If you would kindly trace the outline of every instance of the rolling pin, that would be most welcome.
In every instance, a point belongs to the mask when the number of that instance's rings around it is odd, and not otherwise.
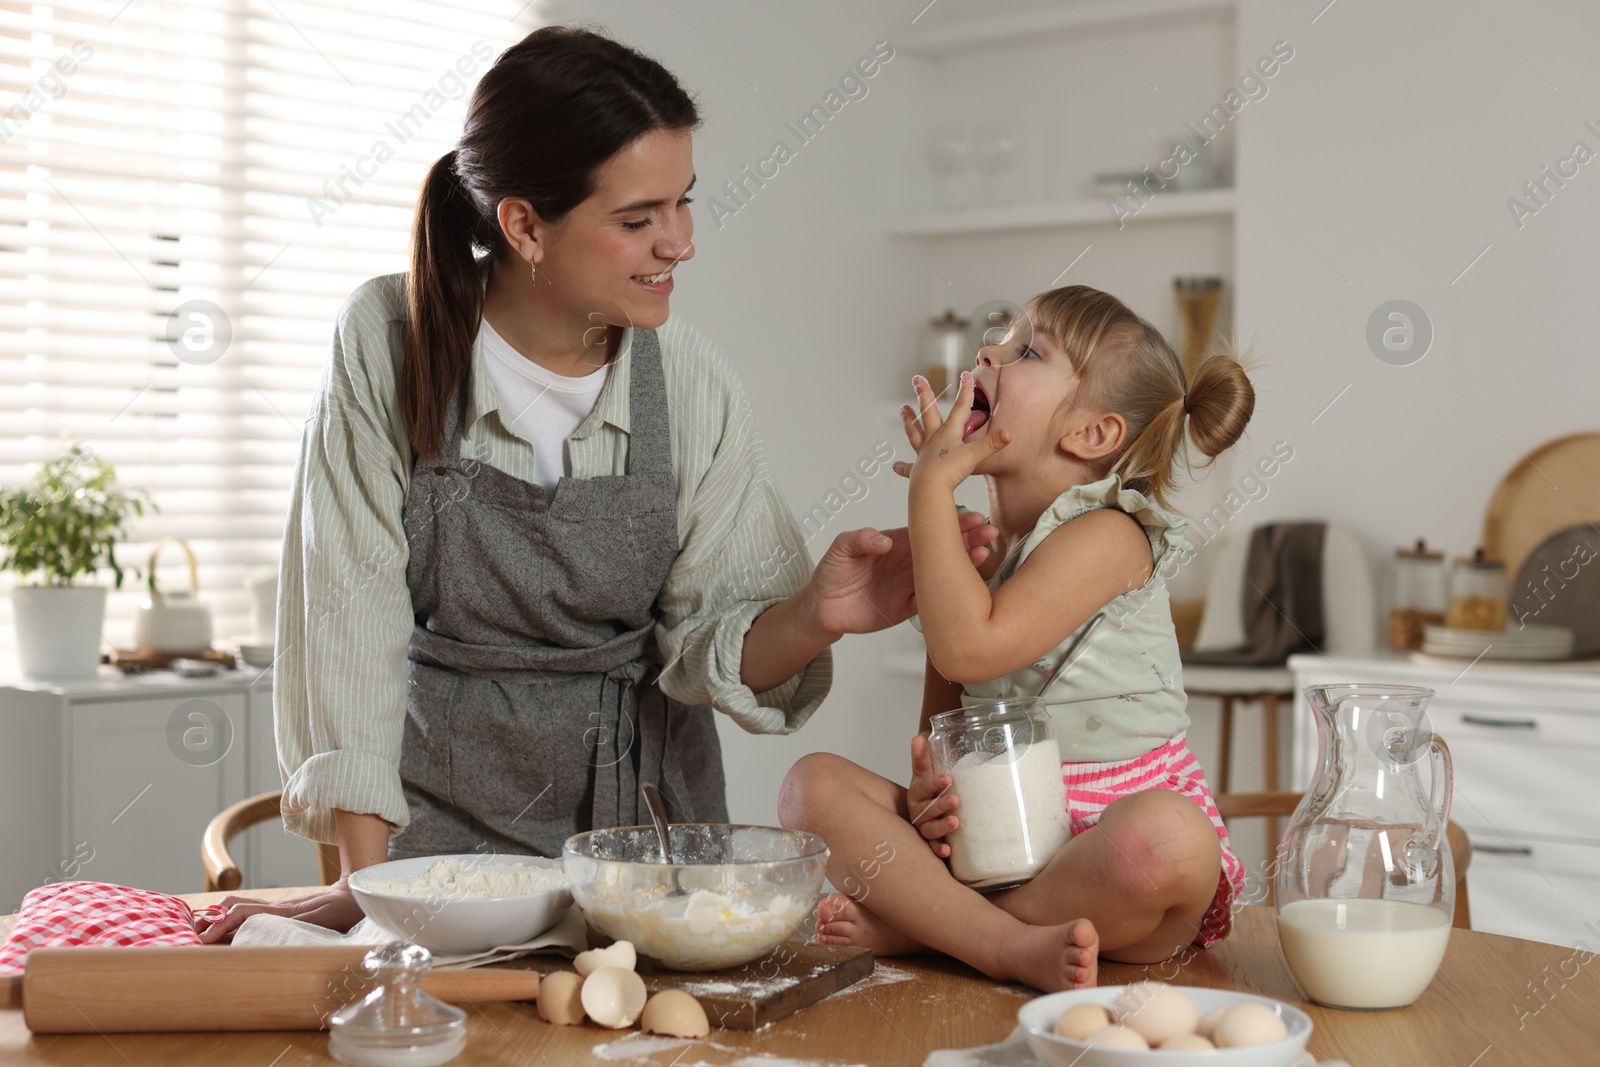
[[[30,951],[22,981],[22,1004],[26,1025],[33,1033],[310,1030],[326,1029],[328,1016],[363,997],[374,986],[362,963],[369,946],[298,947],[290,946],[158,946],[124,947],[84,946],[63,948],[38,948]],[[420,982],[424,991],[442,1001],[464,1006],[487,1002],[535,999],[540,976],[524,959],[503,964],[455,970],[430,970]]]

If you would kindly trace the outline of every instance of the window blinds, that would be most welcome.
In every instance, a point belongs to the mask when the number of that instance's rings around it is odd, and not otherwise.
[[[319,380],[338,305],[366,277],[404,269],[413,200],[426,168],[455,142],[470,88],[499,52],[535,27],[536,3],[477,0],[468,5],[422,0],[339,0],[337,6],[294,0],[70,0],[54,4],[0,0],[0,484],[16,484],[79,439],[116,466],[123,484],[149,489],[160,511],[138,522],[118,561],[143,567],[152,542],[166,534],[186,538],[199,557],[203,598],[213,607],[218,642],[250,630],[245,576],[276,564],[302,422]],[[126,648],[141,583],[131,581],[110,597],[105,637]],[[163,588],[183,588],[188,576],[175,552],[158,571]],[[7,613],[0,642],[8,654],[14,640]]]

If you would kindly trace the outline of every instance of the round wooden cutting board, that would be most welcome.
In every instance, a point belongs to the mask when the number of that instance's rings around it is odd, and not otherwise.
[[[1600,433],[1580,433],[1556,439],[1532,451],[1505,475],[1491,498],[1484,521],[1482,543],[1486,557],[1505,562],[1507,576],[1517,576],[1529,555],[1553,535],[1576,525],[1593,524],[1600,529]]]

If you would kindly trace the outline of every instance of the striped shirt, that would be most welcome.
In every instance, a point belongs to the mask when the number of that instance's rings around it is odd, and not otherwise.
[[[366,281],[349,297],[339,313],[325,375],[305,426],[280,565],[274,707],[285,822],[291,832],[333,842],[332,808],[380,815],[398,829],[409,822],[398,770],[407,704],[407,650],[415,622],[406,575],[409,556],[402,520],[413,460],[398,397],[405,316],[404,274]],[[723,355],[688,324],[673,317],[658,330],[669,412],[680,551],[655,604],[662,691],[682,703],[711,705],[753,733],[786,733],[798,729],[821,703],[832,680],[831,652],[824,651],[796,676],[759,695],[740,682],[743,638],[759,614],[802,588],[811,572],[803,535],[772,479],[747,398]],[[632,328],[628,328],[594,409],[567,441],[572,477],[578,479],[627,473]],[[535,448],[507,428],[485,360],[481,331],[473,346],[460,453],[523,480],[534,480]]]

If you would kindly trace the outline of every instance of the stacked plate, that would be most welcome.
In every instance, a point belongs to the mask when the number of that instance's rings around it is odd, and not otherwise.
[[[1522,627],[1513,626],[1498,632],[1458,629],[1439,626],[1426,626],[1422,651],[1430,655],[1471,659],[1475,658],[1542,661],[1568,659],[1573,654],[1574,632],[1568,627],[1541,625],[1527,625]]]

